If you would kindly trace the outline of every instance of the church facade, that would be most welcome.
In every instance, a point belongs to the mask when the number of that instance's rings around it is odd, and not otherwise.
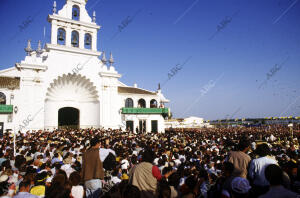
[[[162,94],[160,88],[156,91],[151,91],[133,86],[126,85],[120,81],[121,75],[116,71],[112,54],[106,57],[105,53],[97,50],[97,34],[100,27],[96,22],[96,13],[91,18],[85,8],[87,0],[66,0],[66,4],[57,13],[55,1],[53,7],[53,13],[47,17],[51,27],[51,41],[42,47],[40,41],[37,49],[33,50],[29,40],[25,49],[27,54],[25,59],[11,67],[0,71],[0,129],[18,131],[37,130],[41,129],[50,130],[66,127],[81,128],[119,128],[145,132],[164,132],[164,118],[169,114],[169,109],[164,106],[169,101]]]

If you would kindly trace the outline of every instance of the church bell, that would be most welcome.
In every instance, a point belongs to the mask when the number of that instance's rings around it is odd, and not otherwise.
[[[78,14],[77,10],[74,10],[73,12],[73,16],[76,17],[78,16]]]
[[[85,45],[90,45],[91,44],[90,37],[91,36],[86,36],[85,41]]]
[[[72,40],[72,44],[76,46],[78,44],[78,40],[76,36],[73,36]]]
[[[64,36],[62,31],[60,31],[59,34],[58,38],[61,42],[62,41],[64,40]]]

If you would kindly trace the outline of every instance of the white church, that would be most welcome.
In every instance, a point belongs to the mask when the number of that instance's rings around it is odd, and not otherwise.
[[[100,26],[96,24],[96,12],[91,19],[85,7],[88,0],[66,0],[66,4],[57,13],[55,0],[53,6],[53,13],[48,16],[48,21],[51,25],[51,42],[42,47],[40,41],[37,49],[32,49],[29,40],[25,50],[27,54],[24,60],[15,64],[15,66],[0,71],[0,130],[26,131],[31,130],[51,130],[68,127],[73,128],[97,128],[126,129],[143,132],[164,132],[164,119],[170,111],[164,105],[170,101],[162,95],[160,88],[156,91],[151,91],[140,88],[136,85],[130,86],[126,85],[120,81],[121,75],[115,69],[112,54],[106,60],[105,53],[97,50],[97,34]]]

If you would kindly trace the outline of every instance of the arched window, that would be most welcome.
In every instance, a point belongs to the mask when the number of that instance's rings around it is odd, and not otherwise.
[[[66,36],[65,31],[63,28],[59,28],[57,32],[57,44],[61,45],[65,45],[65,34]]]
[[[141,108],[145,108],[146,107],[146,103],[144,99],[139,99],[138,103],[138,107]]]
[[[78,47],[79,45],[79,33],[76,31],[72,31],[71,42],[72,46],[74,47]]]
[[[128,108],[132,108],[133,106],[133,100],[131,98],[127,98],[125,101],[125,107]]]
[[[76,5],[75,4],[72,8],[72,19],[78,21],[79,21],[80,13],[80,8]]]
[[[91,49],[92,42],[92,38],[90,34],[88,33],[85,34],[84,43],[84,47],[87,49]]]
[[[157,108],[157,101],[154,99],[153,98],[150,102],[150,108]]]
[[[4,93],[0,92],[0,104],[6,104],[6,95]]]

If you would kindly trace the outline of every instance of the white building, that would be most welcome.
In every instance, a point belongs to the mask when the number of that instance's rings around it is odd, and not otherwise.
[[[212,126],[208,123],[204,123],[204,119],[203,118],[195,117],[192,116],[184,119],[173,119],[165,121],[165,127],[168,128],[203,128],[201,127],[211,128]]]
[[[0,122],[4,125],[4,129],[21,130],[53,129],[66,126],[84,128],[97,127],[112,128],[129,128],[146,132],[157,131],[164,131],[164,120],[163,115],[168,113],[168,109],[164,108],[164,103],[169,102],[162,94],[160,88],[154,92],[135,87],[128,86],[119,81],[121,75],[115,70],[112,54],[107,62],[104,52],[97,51],[97,33],[101,27],[96,24],[96,14],[91,18],[85,9],[87,0],[66,0],[66,4],[57,13],[55,1],[53,7],[53,13],[47,17],[51,25],[51,41],[42,48],[40,44],[36,50],[32,50],[29,40],[25,50],[27,54],[24,60],[18,63],[13,67],[0,71]],[[101,60],[98,58],[102,55]]]
[[[187,125],[188,126],[202,126],[204,122],[204,119],[202,118],[196,117],[190,116],[192,117],[185,118],[183,122],[183,124]]]

